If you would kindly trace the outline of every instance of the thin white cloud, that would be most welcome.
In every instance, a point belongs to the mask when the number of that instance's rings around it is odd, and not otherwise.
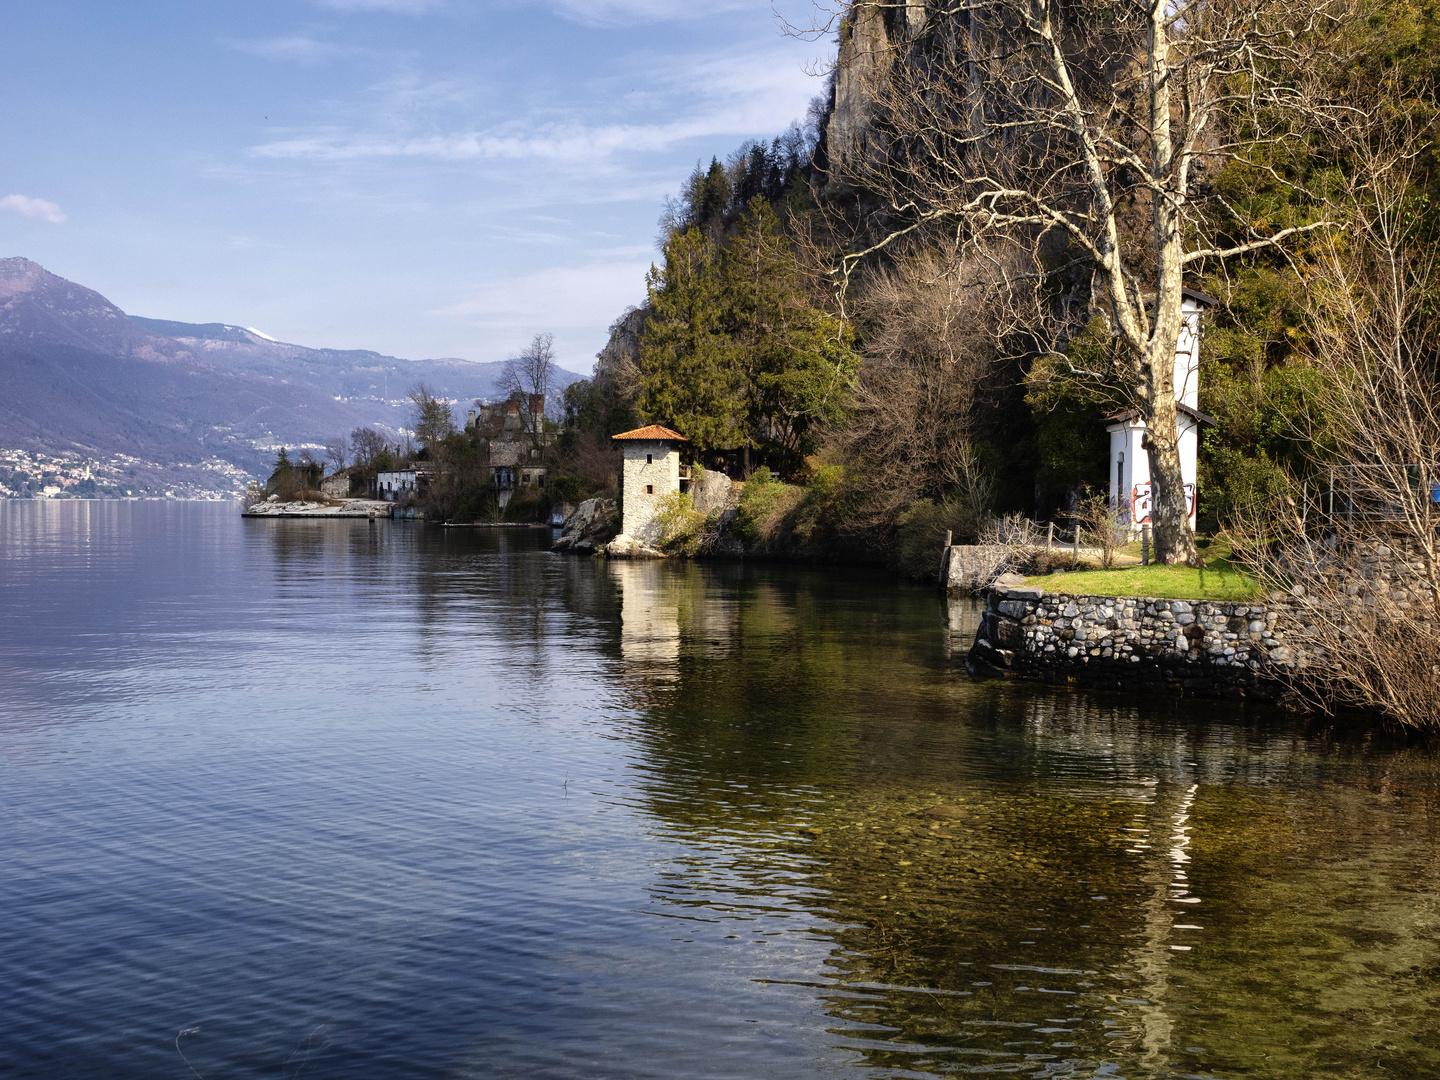
[[[321,7],[344,12],[382,12],[417,15],[441,8],[444,4],[444,0],[315,0]]]
[[[432,318],[480,330],[486,340],[506,348],[521,347],[535,332],[548,331],[556,335],[561,367],[582,372],[590,370],[595,354],[604,343],[604,333],[596,328],[608,326],[618,313],[645,300],[645,275],[651,265],[648,260],[623,259],[576,267],[551,267],[484,286],[471,298],[427,314]]]
[[[580,124],[546,124],[533,129],[514,123],[487,131],[432,135],[411,138],[355,137],[340,133],[272,142],[253,149],[259,157],[296,158],[335,162],[371,158],[415,158],[445,161],[533,159],[581,164],[622,152],[662,152],[685,140],[714,132],[714,123],[705,119],[658,125],[605,125],[591,128]]]
[[[698,19],[754,7],[754,0],[550,0],[551,8],[568,20],[595,27],[610,27],[648,23]]]
[[[579,118],[538,122],[512,119],[490,127],[435,132],[436,123],[423,133],[392,130],[365,132],[334,126],[251,147],[254,157],[339,163],[363,160],[408,159],[450,162],[535,160],[554,164],[595,167],[627,155],[667,152],[688,141],[776,130],[803,114],[806,102],[818,88],[789,49],[733,51],[704,57],[669,58],[667,70],[651,70],[650,85],[664,100],[651,102],[647,112],[665,117],[664,121],[590,124]],[[409,86],[392,90],[408,106],[431,95],[424,89]],[[453,104],[465,96],[448,83],[444,94]],[[408,115],[413,122],[413,110],[396,108],[390,115]]]
[[[339,58],[367,54],[369,50],[317,40],[308,36],[299,34],[258,40],[228,40],[224,43],[242,52],[269,60],[295,62],[305,64],[316,64]]]
[[[11,212],[27,218],[42,220],[52,224],[63,224],[69,219],[57,204],[46,200],[15,194],[9,194],[0,199],[0,211]]]

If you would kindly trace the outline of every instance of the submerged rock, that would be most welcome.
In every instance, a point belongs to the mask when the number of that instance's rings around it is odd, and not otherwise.
[[[967,820],[972,817],[972,813],[969,809],[947,804],[941,804],[918,811],[911,816],[921,818],[944,821]]]

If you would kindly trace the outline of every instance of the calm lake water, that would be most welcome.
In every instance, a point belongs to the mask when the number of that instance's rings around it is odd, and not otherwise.
[[[1440,1077],[1440,773],[1430,750],[1317,738],[1270,711],[1067,693],[968,680],[962,662],[974,613],[877,573],[748,565],[613,564],[548,554],[549,530],[445,530],[406,522],[242,521],[233,505],[0,502],[0,1076],[52,1078],[447,1077],[1313,1077]]]

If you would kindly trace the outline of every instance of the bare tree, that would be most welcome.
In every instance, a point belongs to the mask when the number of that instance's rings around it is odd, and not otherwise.
[[[326,451],[326,457],[332,467],[332,472],[338,472],[344,469],[348,458],[349,443],[343,436],[339,436],[327,442]]]
[[[872,478],[866,524],[883,531],[891,526],[915,499],[957,499],[967,506],[977,528],[988,509],[988,488],[976,457],[977,412],[985,385],[1000,359],[995,346],[995,298],[965,284],[976,272],[965,264],[969,253],[953,243],[911,253],[891,269],[878,271],[854,300],[854,317],[865,330],[864,362],[854,393],[854,412],[831,438],[850,458],[862,462]]]
[[[444,440],[456,432],[450,401],[435,396],[422,381],[416,384],[407,395],[412,405],[412,424],[416,439],[433,454],[438,451]]]
[[[1309,482],[1295,482],[1282,497],[1244,509],[1229,528],[1251,571],[1272,588],[1289,591],[1307,627],[1310,658],[1299,686],[1311,704],[1327,709],[1358,707],[1411,726],[1440,727],[1440,441],[1440,402],[1433,300],[1439,279],[1433,238],[1420,233],[1427,217],[1415,212],[1416,193],[1425,189],[1415,162],[1429,147],[1414,130],[1377,134],[1378,126],[1356,123],[1347,134],[1355,166],[1345,202],[1336,208],[1348,227],[1318,244],[1310,271],[1309,356],[1319,373],[1311,415],[1319,417],[1324,430],[1305,433],[1317,449]]]
[[[1367,124],[1350,139],[1357,159],[1345,232],[1320,243],[1313,269],[1309,320],[1312,359],[1322,373],[1314,413],[1324,419],[1326,439],[1334,446],[1339,482],[1363,523],[1381,514],[1387,534],[1402,536],[1405,547],[1420,556],[1431,595],[1440,595],[1440,408],[1434,328],[1437,269],[1434,239],[1418,232],[1427,219],[1414,208],[1421,185],[1416,160],[1429,149],[1416,132],[1376,144]]]
[[[526,406],[520,414],[534,445],[538,446],[543,429],[543,416],[544,404],[551,392],[555,374],[553,335],[547,332],[536,334],[524,351],[504,361],[500,378],[501,386],[509,397],[519,397]]]
[[[1116,552],[1128,541],[1127,524],[1122,520],[1119,512],[1105,492],[1089,492],[1079,503],[1072,517],[1075,526],[1082,534],[1086,534],[1101,551],[1103,569],[1113,569]]]
[[[367,470],[379,455],[386,450],[387,444],[384,435],[374,428],[358,427],[351,432],[350,439],[351,452],[355,464]]]
[[[1276,246],[1327,223],[1320,220],[1274,228],[1227,204],[1204,178],[1229,160],[1246,159],[1276,185],[1289,183],[1253,151],[1294,137],[1293,119],[1316,108],[1300,85],[1322,29],[1345,14],[1338,0],[1099,0],[1075,11],[1052,0],[959,0],[931,4],[878,0],[851,0],[821,25],[841,25],[841,53],[828,145],[830,184],[878,201],[868,236],[836,268],[842,284],[857,266],[907,236],[943,229],[986,250],[1006,245],[1028,258],[1027,272],[1011,276],[1012,286],[1044,293],[1059,317],[1040,342],[1062,360],[1067,322],[1093,307],[1103,312],[1120,344],[1108,370],[1071,372],[1118,386],[1137,406],[1147,425],[1158,555],[1164,562],[1200,562],[1189,523],[1178,449],[1174,364],[1186,279],[1210,262]]]

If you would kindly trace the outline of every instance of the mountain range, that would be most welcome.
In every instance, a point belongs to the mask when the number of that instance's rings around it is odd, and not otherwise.
[[[67,457],[134,459],[161,471],[177,469],[192,478],[201,462],[226,462],[251,476],[265,474],[278,446],[319,445],[356,427],[376,425],[395,433],[407,427],[409,390],[421,381],[437,396],[458,400],[461,413],[470,399],[497,398],[502,362],[478,363],[453,358],[411,361],[364,350],[317,349],[277,341],[253,329],[222,323],[195,324],[129,316],[97,292],[64,279],[25,258],[0,258],[0,449]],[[554,392],[584,376],[560,369]]]

